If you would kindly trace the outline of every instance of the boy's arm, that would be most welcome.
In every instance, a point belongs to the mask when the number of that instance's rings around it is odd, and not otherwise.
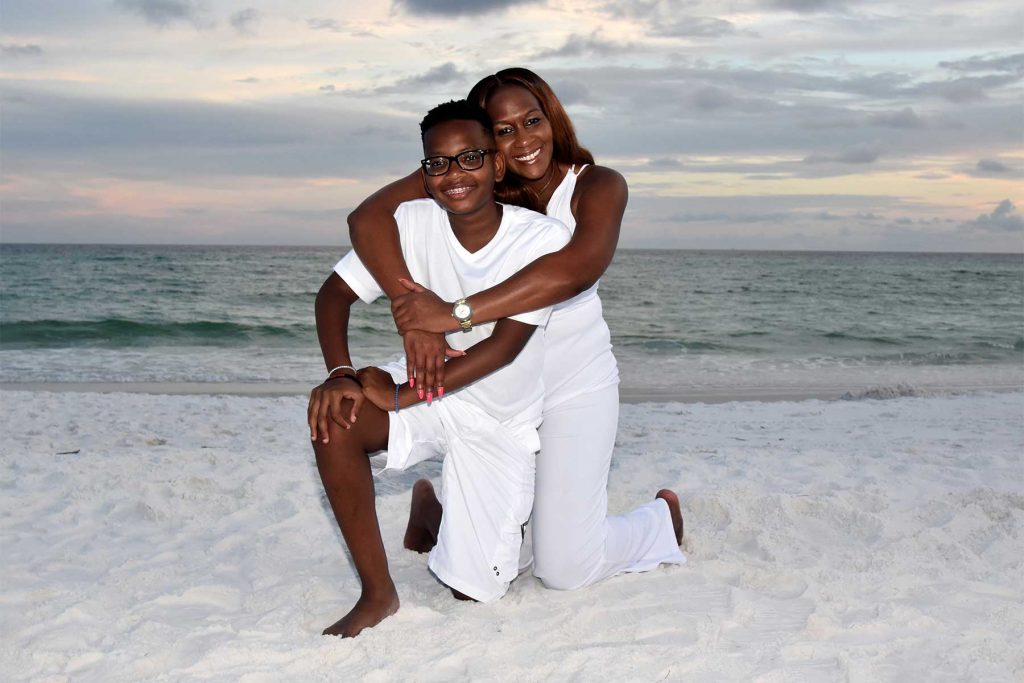
[[[466,386],[512,362],[524,348],[537,326],[509,319],[498,320],[491,335],[468,349],[466,355],[449,360],[446,365],[445,382],[445,390],[456,390]],[[367,398],[383,409],[394,410],[394,382],[388,374],[375,368],[370,368],[360,372],[360,378],[364,383]],[[414,389],[404,382],[399,391],[399,408],[406,408],[424,400],[419,396],[420,387]]]
[[[347,336],[351,306],[358,298],[349,285],[333,272],[325,281],[317,294],[315,306],[317,333],[326,367],[330,369],[343,365],[351,365]],[[355,422],[364,397],[363,392],[358,383],[343,375],[334,375],[313,389],[310,396],[307,415],[312,440],[322,439],[324,443],[328,442],[328,420],[332,420],[347,430],[351,422]],[[353,404],[346,417],[341,404],[350,399]]]

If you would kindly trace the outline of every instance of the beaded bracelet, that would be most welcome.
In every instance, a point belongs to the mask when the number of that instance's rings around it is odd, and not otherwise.
[[[399,393],[401,385],[397,384],[395,386],[395,393],[394,397],[395,405],[395,413],[397,414],[399,411]]]

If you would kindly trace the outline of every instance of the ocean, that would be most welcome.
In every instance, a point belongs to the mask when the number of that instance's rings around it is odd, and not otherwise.
[[[905,394],[932,388],[1024,388],[1024,255],[638,250],[621,249],[603,279],[600,290],[625,390],[669,396],[686,391],[720,392],[741,397],[781,389],[792,392],[834,390],[862,396],[865,392]],[[315,385],[325,370],[317,346],[313,310],[315,292],[345,248],[206,246],[21,245],[0,244],[0,382],[182,382]],[[351,348],[358,364],[371,364],[401,352],[386,301],[368,306],[358,304],[352,318]]]

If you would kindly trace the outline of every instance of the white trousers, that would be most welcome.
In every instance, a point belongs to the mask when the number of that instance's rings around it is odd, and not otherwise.
[[[663,563],[686,563],[677,543],[668,506],[663,500],[655,499],[625,515],[607,517],[607,482],[617,429],[619,407],[618,386],[613,386],[573,398],[545,410],[543,422],[539,430],[541,449],[536,461],[536,487],[531,524],[535,575],[549,588],[567,590],[583,587],[619,573],[647,571]]]

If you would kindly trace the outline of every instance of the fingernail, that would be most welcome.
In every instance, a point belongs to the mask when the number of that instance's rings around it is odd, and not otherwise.
[[[428,405],[431,403],[433,395],[431,394],[433,393],[428,391],[426,397],[427,395],[427,401]]]
[[[437,396],[439,399],[443,397],[444,391],[444,387],[442,386],[438,386]]]
[[[418,392],[419,399],[421,399],[421,401],[424,397],[424,391],[421,387]]]
[[[409,384],[410,388],[414,388],[415,386],[415,378],[410,378],[409,380]]]

